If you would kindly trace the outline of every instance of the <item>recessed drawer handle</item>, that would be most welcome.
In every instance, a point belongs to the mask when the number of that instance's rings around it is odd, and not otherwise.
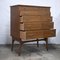
[[[20,17],[22,17],[21,15]]]

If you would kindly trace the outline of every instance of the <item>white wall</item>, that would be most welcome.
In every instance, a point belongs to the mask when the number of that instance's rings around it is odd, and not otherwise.
[[[45,6],[50,6],[51,8],[51,15],[53,16],[53,20],[55,24],[54,23],[54,27],[56,28],[56,37],[54,37],[49,39],[49,43],[60,44],[60,27],[59,29],[60,23],[59,25],[60,21],[60,7],[59,9],[60,5],[60,2],[59,4],[60,0],[0,0],[0,44],[7,44],[11,43],[10,30],[10,6],[13,5],[18,4],[22,4],[26,5],[24,4],[28,5],[32,5]]]

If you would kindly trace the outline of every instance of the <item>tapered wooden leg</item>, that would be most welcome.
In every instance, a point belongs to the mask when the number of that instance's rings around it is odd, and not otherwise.
[[[39,47],[39,42],[37,38],[37,47]]]
[[[46,48],[48,52],[48,38],[45,38],[46,44]]]
[[[22,47],[23,43],[21,42],[19,46],[18,55],[19,57],[21,55]]]
[[[11,51],[13,51],[14,41],[16,40],[12,39]]]

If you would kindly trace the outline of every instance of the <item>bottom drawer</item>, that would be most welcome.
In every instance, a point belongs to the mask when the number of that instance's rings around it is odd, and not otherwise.
[[[56,30],[54,29],[50,30],[43,30],[31,31],[20,31],[20,38],[23,40],[29,39],[42,38],[54,37],[55,35]]]

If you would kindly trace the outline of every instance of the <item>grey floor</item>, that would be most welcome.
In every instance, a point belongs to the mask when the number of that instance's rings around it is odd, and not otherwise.
[[[17,52],[16,54],[16,49],[18,46],[19,45],[15,45],[14,50],[12,53],[10,48],[12,47],[10,46],[0,46],[0,60],[60,60],[60,45],[49,45],[49,50],[48,51],[46,50],[44,45],[40,45],[38,48],[36,45],[32,44],[25,44],[22,49],[21,56],[18,56]]]

